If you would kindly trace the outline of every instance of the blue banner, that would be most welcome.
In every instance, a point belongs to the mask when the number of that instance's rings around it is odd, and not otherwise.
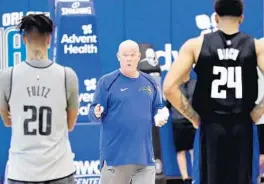
[[[54,19],[56,25],[54,37],[53,48],[54,53],[53,58],[57,63],[70,67],[76,72],[79,80],[79,96],[80,106],[78,120],[75,129],[70,135],[70,139],[73,152],[75,156],[74,160],[76,169],[75,180],[76,183],[89,183],[98,184],[100,175],[99,166],[99,135],[100,125],[89,122],[88,115],[89,108],[92,101],[97,82],[101,75],[101,68],[99,55],[100,53],[98,41],[99,41],[97,33],[97,25],[93,2],[83,1],[66,1],[68,2],[58,1],[55,5],[55,15]]]
[[[54,36],[52,40],[52,48],[53,60],[56,61],[56,57],[57,51],[56,52],[57,43],[57,39],[58,29],[60,26],[61,18],[65,16],[81,15],[85,15],[87,16],[91,15],[95,15],[94,6],[93,2],[88,1],[90,0],[80,2],[72,0],[73,1],[63,1],[55,0],[51,0],[49,1],[53,1],[53,5],[50,5],[54,8],[52,12],[51,10],[51,15],[55,23],[55,27]]]

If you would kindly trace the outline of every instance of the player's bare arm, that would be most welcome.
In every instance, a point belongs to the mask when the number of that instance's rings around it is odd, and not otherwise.
[[[263,71],[264,73],[264,41],[263,39],[261,40],[255,40],[255,44],[257,57],[258,66],[262,73]],[[264,96],[263,98],[258,105],[257,104],[253,110],[252,109],[251,116],[253,121],[256,122],[259,120],[264,113]]]
[[[9,111],[8,104],[4,95],[4,92],[0,92],[0,102],[1,100],[0,105],[1,103],[0,108],[0,114],[3,122],[6,127],[11,127],[12,124],[10,115]]]
[[[1,117],[5,126],[7,127],[11,127],[12,124],[11,119],[9,115],[9,113],[8,108],[0,108],[0,111]]]
[[[12,124],[10,115],[9,108],[6,98],[4,94],[4,91],[0,91],[0,114],[3,122],[6,127],[11,127]]]
[[[172,65],[166,76],[165,80],[164,81],[164,87],[163,85],[165,95],[168,100],[172,105],[188,119],[192,122],[193,126],[197,128],[199,124],[200,118],[198,114],[193,108],[187,99],[183,94],[180,89],[180,86],[189,79],[189,75],[192,68],[195,63],[197,57],[196,56],[196,49],[199,45],[200,44],[200,48],[202,43],[201,38],[196,38],[188,40],[185,44],[184,44],[180,50],[179,55],[175,62]]]

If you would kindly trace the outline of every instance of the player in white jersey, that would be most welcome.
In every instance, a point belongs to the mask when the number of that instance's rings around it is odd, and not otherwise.
[[[40,15],[29,15],[23,18],[19,26],[20,32],[23,33],[23,39],[27,49],[27,57],[26,61],[13,67],[3,70],[0,76],[1,85],[0,90],[0,102],[1,116],[5,125],[12,127],[12,132],[11,143],[9,153],[9,166],[7,175],[9,184],[25,184],[33,182],[55,184],[73,184],[75,170],[71,148],[68,136],[68,131],[73,129],[77,117],[79,104],[78,99],[78,80],[75,72],[71,69],[52,62],[47,58],[47,49],[50,42],[50,37],[53,30],[53,23],[49,18],[42,14]],[[8,110],[11,114],[11,118],[8,117]]]

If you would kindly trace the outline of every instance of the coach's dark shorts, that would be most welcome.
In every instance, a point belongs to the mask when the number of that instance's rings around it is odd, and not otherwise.
[[[258,125],[257,125],[259,140],[259,144],[260,154],[264,154],[264,124],[260,124]]]
[[[172,120],[173,124],[173,129],[174,141],[176,149],[177,152],[185,150],[189,150],[193,149],[193,146],[195,134],[195,129],[191,123],[187,120]]]
[[[199,129],[197,131],[195,139],[194,152],[194,159],[193,178],[194,184],[257,184],[257,180],[259,173],[259,149],[257,131],[256,125],[253,124],[251,120],[226,120],[223,122],[202,122]]]

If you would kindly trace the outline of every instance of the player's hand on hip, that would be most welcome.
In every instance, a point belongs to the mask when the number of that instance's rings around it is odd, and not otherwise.
[[[254,123],[257,123],[260,119],[264,112],[264,105],[260,104],[256,106],[255,107],[251,112],[250,115]]]
[[[196,129],[198,129],[200,125],[200,122],[198,121],[194,121],[196,122],[192,122],[193,127]]]
[[[99,104],[97,104],[94,109],[94,113],[97,118],[101,118],[102,114],[104,110],[104,107]]]
[[[191,121],[192,124],[195,129],[198,129],[200,125],[200,120],[201,122],[200,117],[197,113],[193,116],[193,119]]]
[[[259,160],[260,158],[259,163],[262,168],[264,164],[264,155],[262,154],[260,154]]]

